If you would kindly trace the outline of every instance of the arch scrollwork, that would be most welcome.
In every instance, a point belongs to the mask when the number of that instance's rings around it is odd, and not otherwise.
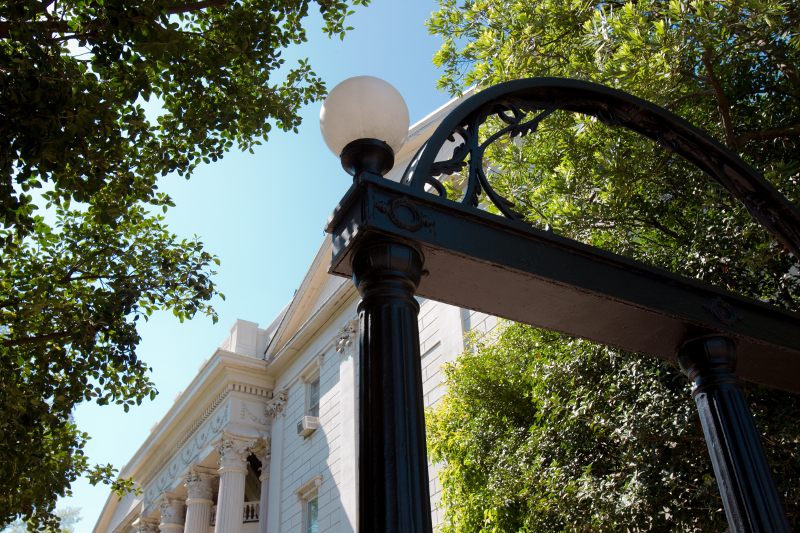
[[[666,150],[679,156],[704,172],[732,194],[762,226],[777,238],[796,258],[800,258],[800,211],[759,173],[734,153],[709,135],[678,116],[656,105],[621,91],[597,84],[576,80],[543,77],[517,80],[499,84],[480,92],[466,100],[447,116],[411,160],[400,182],[423,192],[427,185],[441,197],[446,198],[448,194],[437,176],[466,172],[466,187],[460,203],[477,208],[482,193],[506,218],[521,220],[522,216],[514,210],[514,203],[494,191],[484,172],[484,151],[502,136],[515,137],[535,132],[541,122],[557,110],[572,112],[592,116],[605,125],[625,128],[651,140]],[[480,128],[492,117],[498,118],[503,126],[481,142]],[[448,160],[435,160],[447,142],[458,143]]]

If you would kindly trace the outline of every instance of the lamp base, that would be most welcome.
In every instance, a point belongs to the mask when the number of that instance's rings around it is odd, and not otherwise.
[[[347,144],[343,149],[340,156],[342,166],[351,176],[355,176],[361,172],[368,172],[382,176],[386,174],[394,165],[394,153],[391,147],[385,142],[375,139],[358,139]]]

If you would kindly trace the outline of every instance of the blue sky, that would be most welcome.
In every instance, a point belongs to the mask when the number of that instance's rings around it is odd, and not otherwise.
[[[215,325],[203,316],[182,324],[170,313],[156,315],[140,329],[139,357],[153,368],[152,377],[161,394],[126,413],[115,406],[81,405],[74,414],[78,425],[93,438],[84,449],[92,463],[111,463],[119,468],[132,456],[149,433],[149,428],[167,412],[177,394],[190,382],[201,362],[211,356],[237,317],[266,325],[289,302],[323,240],[323,223],[352,181],[321,139],[318,123],[320,102],[304,107],[299,134],[272,131],[268,142],[255,149],[255,154],[231,152],[218,162],[199,167],[189,181],[175,175],[162,179],[159,188],[173,197],[177,205],[166,214],[170,230],[182,237],[200,236],[207,250],[221,259],[216,282],[227,299],[213,302],[221,320]],[[423,22],[437,7],[435,0],[376,0],[367,8],[357,8],[348,25],[356,27],[343,40],[326,38],[318,29],[323,23],[316,11],[307,20],[308,42],[283,52],[288,64],[307,56],[313,68],[331,88],[346,78],[365,74],[381,77],[397,87],[408,104],[412,124],[450,99],[435,89],[439,73],[430,61],[441,43],[438,37],[429,36]],[[60,499],[58,507],[81,506],[82,521],[77,524],[76,533],[90,533],[109,494],[106,486],[91,487],[83,478],[72,484],[73,497]],[[150,104],[147,112],[157,113],[158,105]]]

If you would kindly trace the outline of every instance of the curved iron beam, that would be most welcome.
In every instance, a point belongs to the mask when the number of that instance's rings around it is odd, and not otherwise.
[[[520,219],[512,209],[513,204],[493,191],[482,171],[483,153],[489,144],[504,134],[514,137],[535,131],[540,121],[557,109],[593,116],[606,125],[623,127],[650,139],[696,166],[725,188],[744,205],[750,214],[800,261],[800,211],[760,174],[737,155],[706,133],[680,117],[654,104],[621,91],[594,83],[560,78],[543,77],[511,81],[493,86],[469,98],[448,115],[414,157],[400,182],[422,191],[430,183],[442,197],[445,189],[433,178],[441,174],[453,174],[469,164],[467,187],[462,202],[476,206],[482,189],[502,214],[509,218]],[[498,116],[507,125],[482,144],[478,138],[478,129],[491,116]],[[438,162],[434,159],[446,142],[455,140],[456,135],[464,140],[448,161]],[[531,118],[531,113],[541,112]]]

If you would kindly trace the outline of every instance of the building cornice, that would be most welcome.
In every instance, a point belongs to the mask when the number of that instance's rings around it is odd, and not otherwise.
[[[353,300],[359,298],[358,292],[350,280],[342,280],[342,284],[332,293],[320,307],[316,309],[282,348],[279,352],[273,354],[267,362],[267,370],[271,376],[278,376],[288,367],[329,320],[334,317],[339,310]],[[325,350],[331,348],[327,344]]]
[[[258,397],[265,400],[271,398],[271,392],[274,387],[274,380],[266,373],[264,361],[217,348],[214,354],[190,383],[171,408],[154,427],[148,436],[120,474],[121,477],[132,477],[138,481],[144,476],[146,480],[138,485],[144,489],[158,474],[174,455],[194,434],[219,406],[227,395],[233,391]],[[154,463],[159,450],[169,449],[168,457],[157,461],[158,467],[153,471],[147,472],[147,466]],[[214,398],[210,403],[208,397]]]

